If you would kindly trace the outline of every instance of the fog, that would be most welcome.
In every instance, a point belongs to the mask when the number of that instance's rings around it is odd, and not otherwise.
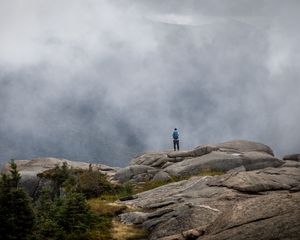
[[[102,163],[113,166],[126,166],[132,157],[143,152],[172,149],[171,134],[174,127],[179,128],[182,149],[189,149],[201,144],[222,142],[235,139],[243,139],[261,142],[271,146],[277,156],[300,152],[300,83],[299,79],[300,69],[300,34],[298,30],[300,1],[237,1],[167,0],[163,1],[129,0],[54,0],[50,1],[27,0],[0,0],[0,163],[12,159],[31,159],[35,157],[48,156]]]

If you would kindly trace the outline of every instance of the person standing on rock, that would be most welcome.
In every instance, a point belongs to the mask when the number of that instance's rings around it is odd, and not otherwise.
[[[176,147],[179,152],[179,134],[177,128],[175,128],[172,135],[173,139],[174,151],[176,151]]]

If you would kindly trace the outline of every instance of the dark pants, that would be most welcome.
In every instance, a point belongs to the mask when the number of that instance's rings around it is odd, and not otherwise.
[[[174,138],[173,143],[174,147],[174,151],[176,151],[176,146],[178,151],[179,151],[179,140],[175,140]]]

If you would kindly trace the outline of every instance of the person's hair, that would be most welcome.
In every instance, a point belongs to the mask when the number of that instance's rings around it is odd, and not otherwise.
[[[173,129],[176,130],[177,130],[177,128]]]

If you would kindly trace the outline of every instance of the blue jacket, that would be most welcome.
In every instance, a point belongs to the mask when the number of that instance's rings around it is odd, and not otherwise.
[[[178,140],[179,139],[179,135],[178,131],[174,130],[172,135],[174,140]]]

